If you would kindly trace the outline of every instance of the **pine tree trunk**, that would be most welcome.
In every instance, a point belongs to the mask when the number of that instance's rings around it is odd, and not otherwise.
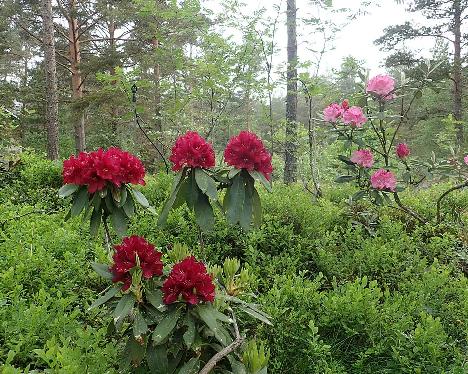
[[[284,161],[284,183],[291,183],[296,181],[297,167],[296,149],[297,127],[297,40],[296,17],[296,0],[287,0],[287,34],[288,38],[287,49],[287,87],[286,110],[286,135]]]
[[[49,159],[56,160],[59,158],[59,148],[58,139],[59,135],[58,114],[58,91],[56,67],[55,52],[54,26],[53,22],[52,5],[51,0],[42,0],[43,37],[44,61],[46,84],[46,110],[47,132],[47,154]]]
[[[69,44],[70,64],[70,68],[72,75],[71,85],[72,87],[72,97],[74,104],[83,97],[83,87],[82,76],[80,68],[81,58],[80,42],[78,33],[79,31],[78,22],[75,17],[76,5],[75,0],[70,0],[69,5],[68,25],[69,29]],[[85,131],[85,120],[84,111],[73,106],[73,117],[74,127],[75,147],[77,152],[85,151],[86,146]]]
[[[456,127],[457,146],[462,146],[464,141],[464,127],[462,121],[463,118],[462,113],[462,71],[461,48],[461,17],[462,13],[461,6],[461,0],[454,0],[454,37],[455,35],[454,45],[453,80],[454,84],[453,93],[453,115],[456,122],[457,120]]]

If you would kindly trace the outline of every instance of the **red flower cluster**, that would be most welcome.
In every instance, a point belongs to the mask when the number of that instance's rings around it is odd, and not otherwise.
[[[207,273],[205,265],[201,262],[196,261],[195,257],[191,256],[186,258],[182,261],[174,265],[172,270],[162,287],[162,290],[164,295],[163,300],[165,304],[170,304],[176,302],[181,295],[183,301],[192,305],[198,304],[200,301],[213,302],[215,295],[215,288],[211,276]]]
[[[271,174],[273,170],[271,162],[272,158],[268,151],[265,148],[261,140],[253,133],[246,131],[241,131],[238,136],[236,136],[230,139],[224,152],[224,158],[226,163],[239,169],[255,170],[263,174],[267,180],[270,180]]]
[[[133,155],[118,148],[110,148],[105,151],[101,149],[97,151],[88,153],[82,151],[76,158],[73,154],[68,160],[63,161],[63,178],[65,184],[87,185],[89,193],[93,193],[101,190],[106,187],[107,181],[118,187],[125,183],[139,184],[144,185],[145,168],[140,160]]]
[[[172,149],[172,153],[169,159],[173,164],[172,171],[179,171],[185,167],[189,167],[194,168],[198,167],[203,168],[209,168],[215,166],[215,154],[211,144],[209,143],[196,132],[188,131],[186,134],[178,138]]]
[[[113,275],[112,282],[123,282],[122,290],[126,290],[130,287],[132,280],[130,270],[139,264],[144,278],[148,279],[154,276],[161,276],[163,273],[163,265],[161,259],[162,253],[155,250],[155,247],[143,238],[138,236],[132,236],[130,237],[125,237],[120,245],[115,246],[115,252],[113,256],[114,263],[110,270]]]

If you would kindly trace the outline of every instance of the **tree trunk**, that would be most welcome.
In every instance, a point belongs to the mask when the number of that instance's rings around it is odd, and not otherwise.
[[[287,87],[286,110],[286,135],[284,161],[284,183],[291,183],[296,181],[297,167],[296,149],[297,127],[297,40],[296,17],[296,0],[287,0],[287,35],[288,39],[287,46]]]
[[[71,81],[73,105],[83,97],[83,84],[81,70],[80,71],[81,56],[78,21],[75,17],[76,7],[76,0],[70,0],[69,5],[68,23],[69,31],[69,44],[70,66],[72,77]],[[84,111],[74,106],[72,111],[73,115],[74,128],[75,146],[77,152],[85,151],[86,146],[85,133],[85,120]]]
[[[453,115],[457,123],[455,124],[456,130],[457,145],[461,147],[464,141],[464,127],[462,121],[463,118],[462,113],[462,71],[461,48],[461,17],[462,13],[461,6],[461,0],[454,0],[454,34],[455,38],[454,43],[453,78],[454,85],[453,90]]]
[[[153,68],[154,92],[155,117],[155,127],[157,131],[162,131],[161,110],[161,103],[160,80],[160,65],[156,62]],[[157,51],[159,47],[159,42],[156,38],[152,38],[152,43],[155,55],[157,54]],[[156,55],[156,60],[158,58]]]
[[[118,140],[118,109],[114,103],[111,103],[110,111],[111,121],[111,129],[112,133],[113,145],[117,146]],[[110,50],[112,54],[112,57],[114,57],[116,50],[116,45],[115,34],[116,26],[114,16],[113,14],[110,14],[110,17],[108,25],[109,38],[109,42]],[[116,76],[116,70],[114,62],[112,62],[112,66],[110,68],[110,76]],[[112,6],[110,3],[108,6],[109,13],[112,13]],[[117,80],[112,80],[112,85],[114,86],[117,84]]]
[[[59,135],[58,118],[58,91],[56,67],[54,29],[51,0],[42,0],[43,37],[44,61],[46,84],[46,110],[47,132],[47,154],[49,159],[56,160],[59,158],[59,148],[58,139]]]

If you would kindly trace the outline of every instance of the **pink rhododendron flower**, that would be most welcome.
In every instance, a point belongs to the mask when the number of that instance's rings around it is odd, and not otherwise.
[[[374,162],[373,155],[371,151],[366,149],[361,149],[363,150],[358,150],[353,153],[350,159],[352,162],[362,167],[366,168],[370,168],[373,166]]]
[[[396,187],[397,182],[396,178],[393,173],[384,169],[378,169],[371,177],[371,184],[374,189],[381,190],[386,190],[394,192]]]
[[[396,152],[397,156],[401,159],[403,159],[407,158],[410,154],[411,153],[409,148],[407,144],[403,143],[399,143],[396,147]]]
[[[464,158],[464,161],[467,166],[468,164],[468,156],[467,154]]]
[[[343,122],[346,124],[350,124],[351,126],[361,128],[363,124],[367,121],[367,119],[362,110],[362,108],[356,106],[352,106],[354,107],[351,107],[343,113]]]
[[[393,93],[393,91],[395,88],[395,80],[391,77],[387,75],[378,75],[369,80],[367,85],[366,92],[375,94],[386,100],[390,100],[396,97]]]
[[[337,103],[333,103],[326,107],[323,111],[324,119],[325,121],[335,123],[342,115],[343,111],[342,107],[338,104]]]

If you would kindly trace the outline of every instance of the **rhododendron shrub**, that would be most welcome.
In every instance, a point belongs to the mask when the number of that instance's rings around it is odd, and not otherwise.
[[[461,168],[460,155],[453,154],[453,159],[447,162],[436,163],[435,158],[429,163],[424,163],[417,160],[412,156],[410,145],[403,142],[396,142],[399,138],[399,132],[407,122],[407,116],[415,99],[422,91],[422,85],[417,89],[410,89],[408,84],[403,83],[401,87],[396,87],[395,79],[387,75],[379,75],[372,78],[367,82],[363,100],[359,100],[360,106],[349,106],[349,102],[345,100],[342,105],[333,104],[324,109],[324,120],[330,124],[337,140],[343,141],[344,147],[349,155],[339,155],[339,160],[343,162],[346,174],[340,176],[335,180],[340,183],[353,182],[359,189],[351,199],[355,201],[367,197],[377,204],[388,203],[397,207],[422,223],[427,222],[427,219],[402,203],[398,193],[406,188],[416,186],[424,180],[438,172],[439,176],[458,178],[462,182],[451,188],[448,192],[441,195],[437,202],[437,223],[441,220],[441,203],[448,193],[468,186],[468,173]],[[401,102],[392,106],[392,102],[401,97]]]
[[[172,150],[170,160],[173,164],[172,169],[177,172],[171,193],[164,205],[158,223],[163,226],[167,219],[169,212],[185,203],[195,214],[196,222],[202,230],[210,230],[214,223],[214,216],[213,205],[221,206],[229,223],[238,224],[245,230],[249,230],[253,226],[258,226],[261,221],[261,203],[254,181],[258,181],[271,191],[272,158],[261,140],[254,133],[243,131],[230,139],[224,151],[224,161],[230,168],[221,167],[215,168],[215,156],[211,145],[195,132],[189,132],[178,138]],[[221,205],[218,196],[219,189],[227,189]]]
[[[228,360],[216,361],[216,367],[224,372],[237,372],[252,373],[248,368],[261,362],[259,369],[265,369],[269,353],[252,342],[241,349],[242,338],[236,318],[239,313],[246,313],[270,325],[269,317],[254,305],[240,299],[250,291],[250,279],[248,271],[241,267],[239,260],[227,258],[222,267],[217,266],[210,268],[190,254],[186,247],[176,243],[165,255],[142,237],[132,236],[123,239],[122,243],[114,247],[113,264],[92,264],[93,268],[103,277],[114,283],[105,293],[90,306],[91,310],[104,304],[108,306],[112,315],[112,325],[126,340],[122,370],[131,367],[139,372],[172,373],[196,373],[203,367],[212,363],[217,352],[223,348],[230,347]]]
[[[59,191],[59,196],[63,197],[72,196],[72,205],[67,217],[79,216],[84,210],[85,217],[90,217],[90,230],[92,234],[96,234],[102,221],[106,221],[109,217],[115,231],[122,236],[126,233],[128,218],[133,216],[136,202],[149,209],[149,203],[142,193],[132,187],[132,185],[144,185],[145,169],[141,161],[133,155],[118,148],[111,148],[107,150],[100,149],[93,152],[80,152],[78,156],[73,155],[63,162],[63,177],[64,185]]]

